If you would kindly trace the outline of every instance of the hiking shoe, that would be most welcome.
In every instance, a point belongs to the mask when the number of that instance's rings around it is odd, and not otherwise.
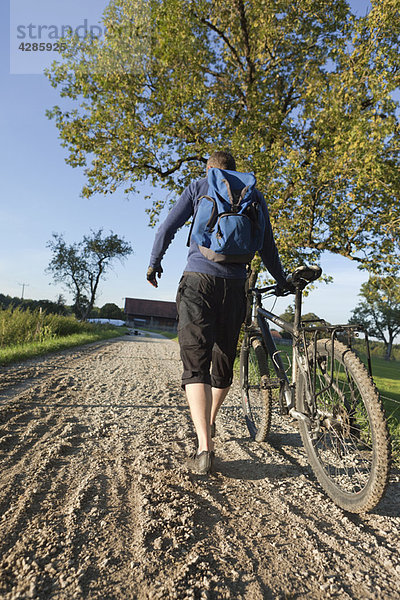
[[[189,469],[193,472],[197,474],[207,474],[211,472],[213,466],[214,456],[215,456],[214,451],[203,451],[199,454],[195,453],[193,457],[189,458],[187,461],[187,465]]]
[[[211,433],[211,438],[214,438],[216,434],[216,427],[215,423],[213,423],[210,425]]]

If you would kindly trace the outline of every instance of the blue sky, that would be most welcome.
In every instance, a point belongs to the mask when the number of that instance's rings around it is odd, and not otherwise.
[[[61,103],[58,93],[41,74],[14,74],[36,69],[25,65],[18,58],[14,25],[28,11],[34,11],[46,23],[46,10],[51,5],[53,22],[67,22],[68,15],[73,15],[78,26],[86,19],[95,24],[107,2],[103,0],[50,0],[11,0],[11,7],[6,1],[0,4],[0,24],[2,51],[0,61],[1,98],[0,103],[0,127],[2,142],[0,150],[1,180],[0,213],[0,293],[20,296],[25,283],[24,297],[56,299],[60,292],[70,299],[61,286],[52,284],[52,278],[44,272],[52,256],[46,246],[53,232],[63,233],[67,242],[78,241],[91,230],[102,228],[107,233],[111,230],[129,241],[133,246],[134,254],[122,264],[116,263],[101,287],[96,303],[99,307],[109,301],[123,307],[124,297],[133,297],[174,301],[177,283],[185,266],[187,230],[178,232],[163,261],[164,273],[157,291],[148,284],[145,277],[155,231],[149,227],[145,210],[149,203],[143,199],[146,191],[128,200],[118,191],[111,196],[97,196],[89,200],[80,198],[80,191],[85,181],[82,170],[72,168],[65,163],[66,150],[60,146],[57,127],[45,115],[46,109]],[[366,280],[366,274],[361,272],[347,259],[328,255],[323,257],[321,265],[325,272],[334,277],[334,285],[319,284],[305,301],[305,310],[314,312],[332,322],[346,322],[356,303],[361,283]],[[365,0],[352,0],[350,4],[355,12],[364,15],[370,5]],[[282,299],[275,309],[282,313],[289,301]],[[10,15],[14,32],[10,37]],[[160,191],[160,197],[166,197],[166,191]]]

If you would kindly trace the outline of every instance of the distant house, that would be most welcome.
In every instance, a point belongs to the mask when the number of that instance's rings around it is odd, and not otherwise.
[[[280,341],[282,339],[282,335],[276,330],[272,329],[271,331],[270,329],[271,335],[276,341]]]
[[[270,331],[272,337],[277,344],[290,345],[292,340],[282,336],[282,334],[276,330],[272,329]]]
[[[129,298],[125,298],[125,312],[128,325],[139,328],[146,327],[156,329],[164,329],[173,331],[177,329],[177,312],[175,302]]]

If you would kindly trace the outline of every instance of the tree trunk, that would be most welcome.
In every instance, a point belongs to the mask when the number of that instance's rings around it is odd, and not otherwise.
[[[389,340],[386,344],[386,347],[385,360],[388,361],[391,359],[391,355],[393,343],[393,337],[391,336],[390,335]]]

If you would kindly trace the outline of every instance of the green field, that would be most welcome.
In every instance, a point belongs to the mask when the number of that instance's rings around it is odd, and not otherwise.
[[[390,433],[391,433],[393,446],[393,458],[396,464],[400,464],[400,362],[394,361],[389,362],[379,358],[372,357],[372,371],[374,380],[379,390],[385,409],[388,420]]]
[[[389,361],[389,362],[379,358],[372,357],[372,371],[375,382],[382,395],[397,400],[400,404],[400,362],[396,361]]]

